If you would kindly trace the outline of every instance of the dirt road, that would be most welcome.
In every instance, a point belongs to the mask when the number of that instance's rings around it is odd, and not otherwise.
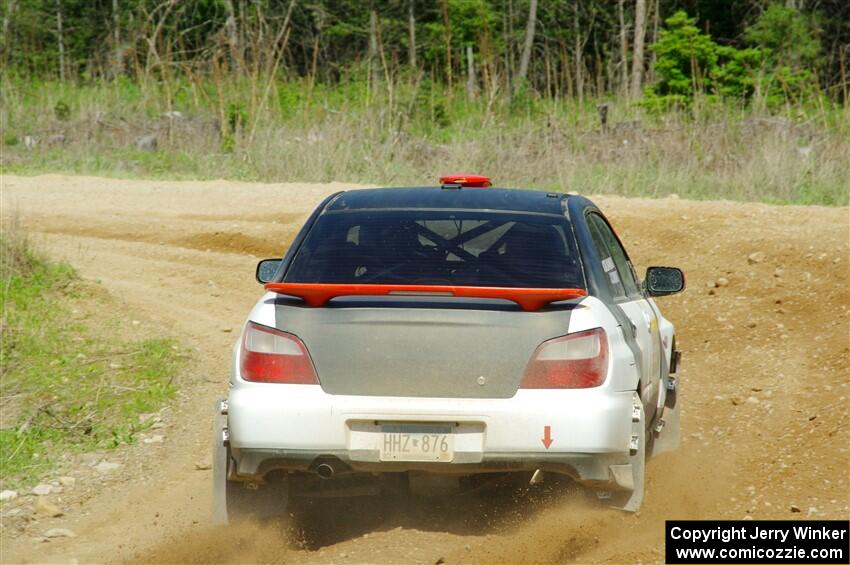
[[[65,517],[32,523],[24,534],[2,536],[4,562],[130,561],[438,562],[626,562],[663,560],[663,520],[673,518],[848,518],[848,348],[850,215],[847,208],[787,207],[721,202],[595,198],[612,220],[641,272],[649,265],[670,264],[686,269],[689,288],[683,295],[660,300],[666,315],[677,324],[683,357],[683,446],[649,462],[647,497],[641,512],[632,516],[598,508],[578,493],[512,504],[469,498],[427,501],[404,516],[367,503],[339,504],[322,525],[324,533],[305,540],[272,526],[244,525],[225,532],[209,527],[210,472],[195,467],[209,458],[211,403],[225,392],[231,345],[250,306],[261,293],[252,276],[257,258],[278,255],[319,199],[343,185],[250,184],[229,182],[130,181],[58,176],[3,177],[2,214],[17,209],[26,228],[43,236],[44,247],[55,257],[65,259],[108,292],[115,310],[106,314],[138,325],[145,331],[172,335],[194,350],[192,365],[182,380],[182,393],[161,445],[125,448],[127,464],[119,476],[72,500]],[[42,530],[59,526],[74,529],[76,538],[39,541]]]

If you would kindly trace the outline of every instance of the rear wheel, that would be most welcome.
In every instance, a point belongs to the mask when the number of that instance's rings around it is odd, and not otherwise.
[[[226,416],[220,413],[220,402],[214,404],[215,416],[213,430],[213,523],[221,525],[225,525],[235,520],[248,518],[267,519],[286,516],[289,498],[289,483],[286,475],[269,475],[262,484],[228,480],[229,469],[233,462],[229,447],[224,444],[223,433],[226,426]]]

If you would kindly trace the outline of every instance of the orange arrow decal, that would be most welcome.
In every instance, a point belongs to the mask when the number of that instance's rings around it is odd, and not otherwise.
[[[542,440],[541,440],[546,449],[549,449],[554,440],[551,437],[551,427],[547,424],[544,428],[544,436]]]

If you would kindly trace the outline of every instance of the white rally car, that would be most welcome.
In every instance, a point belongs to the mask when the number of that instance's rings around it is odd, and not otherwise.
[[[583,196],[492,188],[484,176],[443,177],[441,186],[347,191],[331,195],[311,215],[283,258],[260,261],[256,275],[267,291],[251,311],[234,352],[228,397],[216,405],[214,471],[215,521],[224,522],[238,514],[271,516],[284,513],[291,496],[345,496],[404,491],[420,477],[442,475],[472,489],[496,477],[538,478],[549,473],[569,476],[615,507],[637,511],[643,498],[645,457],[678,445],[678,365],[673,328],[651,298],[683,291],[684,275],[674,267],[650,267],[640,282],[621,243],[600,209]]]

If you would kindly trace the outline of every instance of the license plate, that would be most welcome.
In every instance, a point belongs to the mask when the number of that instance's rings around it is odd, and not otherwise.
[[[454,438],[450,426],[406,425],[383,425],[380,449],[380,461],[416,461],[439,462],[451,462],[454,457]]]

